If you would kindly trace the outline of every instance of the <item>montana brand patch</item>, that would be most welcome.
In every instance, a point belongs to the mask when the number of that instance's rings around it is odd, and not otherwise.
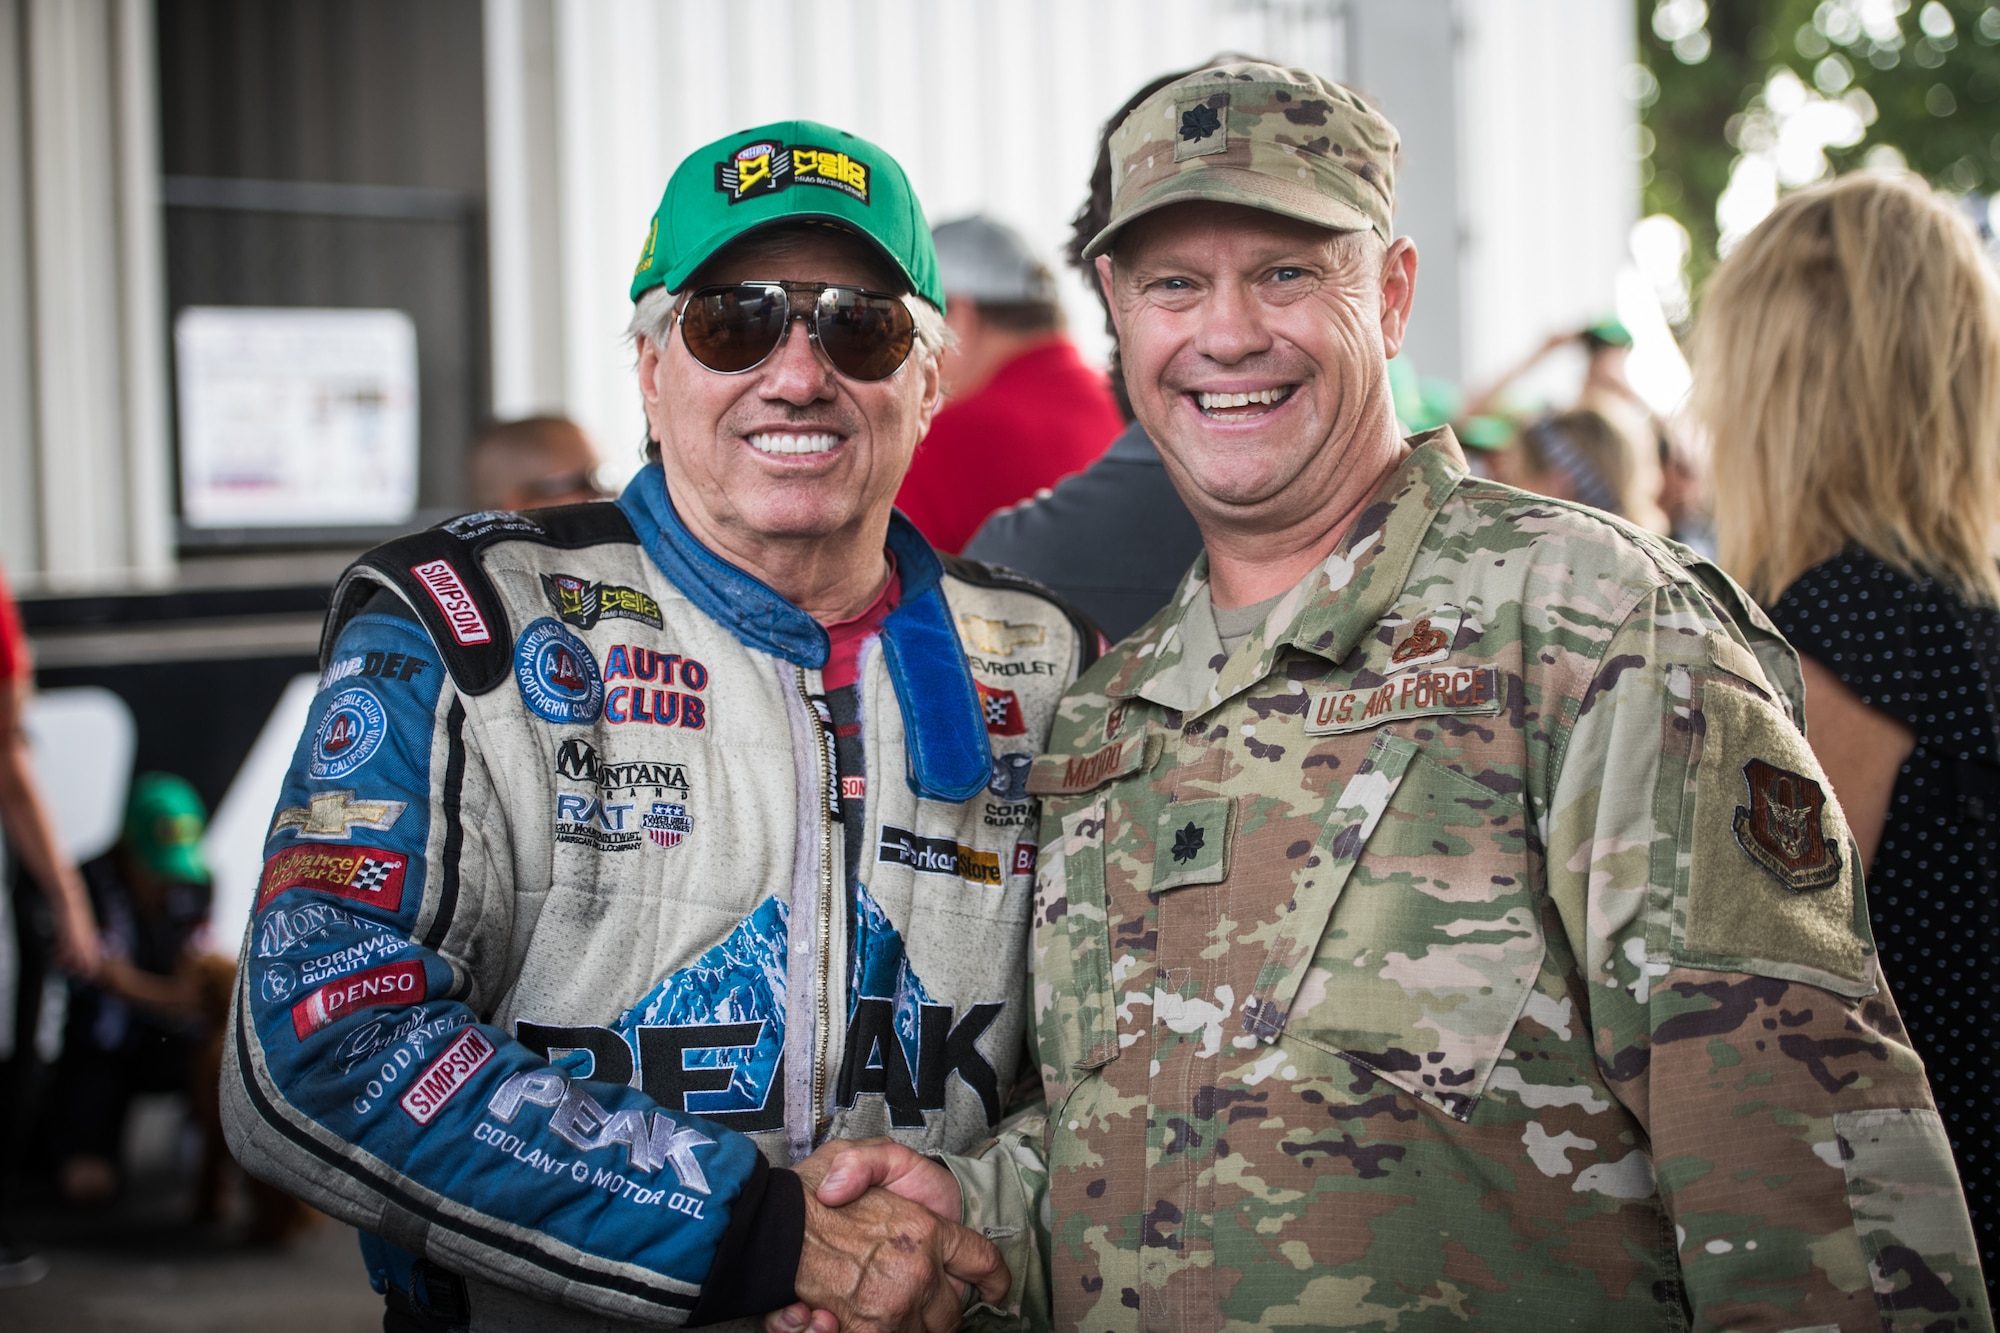
[[[1396,674],[1377,687],[1316,692],[1309,698],[1304,728],[1308,735],[1335,734],[1360,730],[1405,718],[1438,715],[1489,715],[1499,713],[1503,703],[1498,667],[1485,666],[1413,670]]]
[[[1744,765],[1743,773],[1752,804],[1736,807],[1733,826],[1738,843],[1747,855],[1771,872],[1786,890],[1798,894],[1824,890],[1840,879],[1840,855],[1826,840],[1823,817],[1827,797],[1818,781],[1754,758]]]

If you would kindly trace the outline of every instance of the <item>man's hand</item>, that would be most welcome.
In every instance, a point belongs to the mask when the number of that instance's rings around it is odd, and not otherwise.
[[[957,1184],[947,1169],[889,1139],[828,1144],[796,1168],[806,1186],[807,1229],[796,1285],[801,1302],[766,1316],[768,1333],[836,1333],[880,1329],[945,1330],[958,1325],[964,1283],[975,1285],[984,1301],[1004,1301],[1012,1280],[997,1250],[985,1239],[957,1224],[961,1204]]]

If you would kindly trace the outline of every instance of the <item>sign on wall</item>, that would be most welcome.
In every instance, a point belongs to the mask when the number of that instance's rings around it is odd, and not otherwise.
[[[198,528],[377,526],[404,522],[416,511],[418,467],[418,365],[415,324],[402,310],[187,307],[175,321],[182,510],[185,523]]]

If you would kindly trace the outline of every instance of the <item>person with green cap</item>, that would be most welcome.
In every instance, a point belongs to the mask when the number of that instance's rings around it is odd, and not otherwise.
[[[185,778],[151,771],[133,780],[119,838],[110,851],[81,867],[102,932],[104,958],[90,981],[72,980],[62,1056],[55,1069],[52,1104],[61,1110],[51,1123],[60,1187],[72,1203],[96,1203],[107,1199],[118,1189],[123,1128],[133,1098],[142,1093],[186,1091],[199,1029],[188,992],[194,944],[209,917],[212,879],[203,847],[207,810]]]
[[[628,292],[649,461],[617,502],[470,515],[370,552],[335,587],[320,688],[274,816],[241,975],[222,1098],[231,1148],[248,1170],[356,1226],[391,1330],[622,1328],[749,1319],[803,1298],[855,1330],[950,1328],[970,1305],[1014,1299],[994,1245],[961,1217],[952,1175],[917,1204],[880,1188],[830,1210],[813,1193],[839,1140],[878,1136],[967,1169],[1036,1072],[1022,1057],[1031,1001],[1024,984],[1035,853],[1024,780],[1063,689],[1100,651],[1096,633],[1030,581],[935,553],[891,505],[939,398],[944,303],[930,231],[904,172],[880,147],[823,124],[797,120],[734,133],[687,156],[668,182]]]
[[[1205,548],[1170,603],[1072,686],[1026,786],[1042,799],[1033,979],[1047,1115],[1009,1123],[986,1154],[995,1188],[968,1202],[1060,1329],[1671,1330],[1993,1329],[1963,1196],[1925,1078],[1880,972],[1848,823],[1802,734],[1799,660],[1740,589],[1701,558],[1620,520],[1469,476],[1449,428],[1401,438],[1386,373],[1411,318],[1418,256],[1393,230],[1397,131],[1351,91],[1305,71],[1245,61],[1193,73],[1138,106],[1113,136],[1114,209],[1088,251],[1111,301],[1130,398],[1202,531]],[[898,1145],[861,1145],[836,1156],[821,1203],[878,1179],[917,1193],[940,1172]]]

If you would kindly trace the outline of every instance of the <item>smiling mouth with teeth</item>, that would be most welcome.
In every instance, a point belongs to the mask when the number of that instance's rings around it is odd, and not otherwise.
[[[751,447],[763,453],[781,455],[812,455],[830,451],[841,442],[842,437],[835,434],[801,434],[773,432],[753,434],[746,437]]]
[[[1291,396],[1295,386],[1286,385],[1248,393],[1197,392],[1192,395],[1203,414],[1211,416],[1245,417],[1261,415],[1271,407],[1284,401]]]

